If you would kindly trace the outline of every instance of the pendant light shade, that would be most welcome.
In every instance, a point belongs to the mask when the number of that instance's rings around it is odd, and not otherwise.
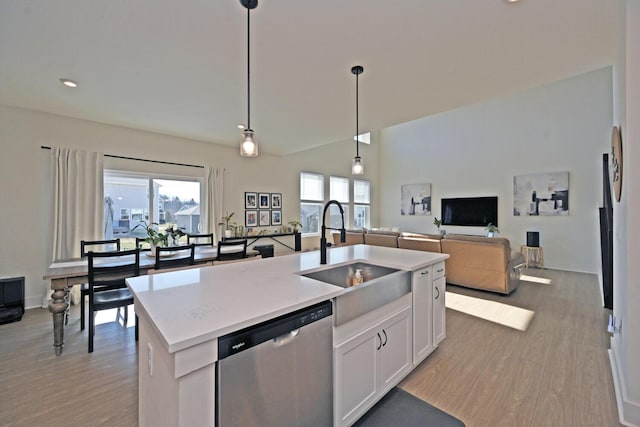
[[[240,146],[240,155],[244,157],[258,157],[258,144],[255,138],[254,132],[251,128],[250,115],[250,40],[250,10],[256,8],[258,4],[258,0],[240,0],[240,4],[247,9],[247,125],[243,132],[243,139]]]
[[[356,156],[352,161],[352,174],[355,175],[360,175],[364,174],[364,165],[362,160],[360,156]]]
[[[240,147],[240,152],[241,156],[246,157],[256,157],[258,154],[258,147],[257,143],[254,139],[254,134],[253,130],[249,129],[245,129],[243,132],[244,137]]]
[[[358,77],[364,71],[362,66],[357,65],[351,68],[351,72],[356,76],[356,138],[355,136],[356,144],[356,155],[352,162],[352,175],[360,175],[364,174],[364,165],[362,159],[359,155],[359,114],[359,94]]]

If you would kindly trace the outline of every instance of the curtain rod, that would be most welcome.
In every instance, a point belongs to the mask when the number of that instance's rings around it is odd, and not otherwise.
[[[145,159],[132,157],[120,156],[116,155],[104,154],[105,157],[115,158],[128,160],[132,160],[146,162],[163,164],[170,165],[190,167],[197,168],[205,168],[201,165],[195,165],[183,163],[170,162],[164,161]],[[41,149],[46,149],[51,150],[51,147],[47,146],[41,146]]]

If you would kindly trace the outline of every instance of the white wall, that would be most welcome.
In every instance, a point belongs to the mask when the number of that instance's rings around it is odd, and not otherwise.
[[[621,127],[623,149],[622,194],[620,203],[614,203],[614,314],[617,326],[621,325],[621,331],[611,337],[611,357],[613,374],[621,420],[627,425],[640,426],[640,341],[640,329],[636,327],[640,322],[640,314],[638,307],[640,300],[640,248],[638,244],[640,237],[640,195],[638,187],[640,180],[640,150],[637,145],[640,140],[640,3],[636,0],[622,0],[620,4],[618,52],[614,75],[615,91],[615,123]]]
[[[608,67],[511,96],[487,101],[385,129],[381,133],[380,208],[380,223],[387,226],[396,225],[407,231],[435,232],[434,217],[440,217],[440,198],[498,195],[500,236],[509,238],[514,249],[525,243],[526,231],[539,231],[545,257],[545,267],[596,273],[600,269],[598,208],[602,200],[602,153],[608,152],[612,119],[612,69]],[[513,216],[513,175],[565,171],[570,173],[570,211],[567,217],[545,217]],[[432,216],[400,216],[400,188],[402,184],[432,183]],[[483,227],[448,227],[449,233],[485,234]]]
[[[244,225],[244,192],[280,192],[283,198],[283,223],[299,218],[299,174],[300,170],[350,177],[350,162],[355,153],[354,141],[346,141],[283,157],[278,157],[262,154],[256,159],[240,158],[238,149],[168,136],[20,109],[0,106],[0,193],[3,202],[0,211],[0,224],[4,224],[5,236],[0,245],[0,278],[26,276],[26,307],[40,306],[46,283],[41,279],[51,260],[50,188],[49,151],[41,149],[41,145],[70,147],[116,155],[200,165],[208,165],[225,168],[224,207],[230,212],[234,212],[238,223]],[[159,170],[187,175],[203,173],[200,169],[180,168],[105,158],[105,165],[142,170]],[[366,161],[366,179],[371,179],[374,186],[377,173],[377,149],[361,145],[361,155]],[[318,246],[319,238],[314,236],[304,247],[311,248]]]

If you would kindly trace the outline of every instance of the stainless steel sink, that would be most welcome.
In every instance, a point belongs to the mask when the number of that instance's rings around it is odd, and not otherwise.
[[[361,262],[355,262],[349,264],[341,265],[307,273],[303,273],[300,275],[338,286],[348,288],[352,286],[352,280],[355,274],[356,270],[360,269],[364,279],[364,283],[366,283],[384,276],[402,270]]]
[[[410,272],[394,268],[376,265],[360,261],[311,271],[305,271],[298,273],[302,276],[345,288],[345,292],[337,297],[334,306],[334,322],[336,326],[343,324],[392,301],[410,292],[411,288],[411,277]],[[364,283],[353,286],[351,282],[357,269],[361,269],[364,279]]]

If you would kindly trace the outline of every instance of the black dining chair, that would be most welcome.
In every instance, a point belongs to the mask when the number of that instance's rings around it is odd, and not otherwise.
[[[169,269],[179,269],[193,267],[195,264],[195,244],[191,244],[187,245],[168,247],[156,247],[155,263],[154,268],[156,270]]]
[[[208,234],[187,234],[187,244],[192,244],[192,243],[196,246],[209,246],[214,247],[214,242],[213,233]]]
[[[138,248],[142,251],[150,251],[151,249],[151,245],[143,238],[136,237],[135,240],[135,244],[136,248]]]
[[[128,324],[128,306],[134,303],[133,295],[126,285],[125,279],[138,276],[140,271],[140,250],[136,248],[131,250],[108,252],[88,252],[88,273],[89,281],[88,285],[89,291],[89,331],[88,352],[93,353],[95,329],[95,313],[102,310],[124,307],[124,326]],[[138,338],[138,323],[136,320],[135,331],[135,337]]]
[[[217,252],[217,261],[225,261],[243,259],[247,257],[247,239],[235,239],[233,240],[230,239],[222,241],[218,241]]]
[[[121,250],[121,243],[119,238],[116,239],[100,240],[91,241],[87,240],[81,240],[81,258],[86,258],[88,251],[99,252],[112,252]],[[89,288],[87,283],[83,283],[80,288],[81,292],[80,301],[81,315],[80,319],[81,323],[81,330],[85,330],[85,302],[89,292]],[[65,323],[68,323],[68,316],[66,316]]]

